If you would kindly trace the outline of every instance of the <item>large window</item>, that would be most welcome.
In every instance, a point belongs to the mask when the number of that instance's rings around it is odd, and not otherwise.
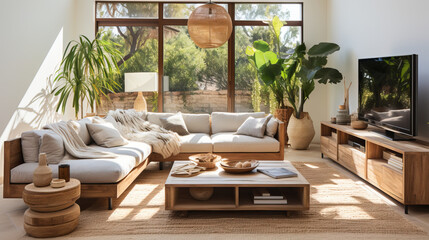
[[[282,51],[286,51],[302,41],[302,29],[303,25],[302,14],[302,3],[229,3],[221,4],[230,14],[233,21],[233,33],[229,41],[219,48],[211,49],[202,49],[196,46],[190,38],[187,29],[187,20],[191,12],[202,4],[192,3],[103,2],[96,2],[96,29],[103,39],[111,42],[123,55],[123,60],[117,63],[121,66],[121,75],[118,80],[124,90],[124,72],[158,72],[159,77],[158,82],[159,88],[158,92],[144,93],[150,110],[170,112],[180,111],[185,112],[244,111],[263,111],[268,112],[275,107],[272,94],[269,89],[258,81],[256,72],[249,63],[244,50],[256,40],[263,39],[271,44],[273,40],[265,21],[277,15],[288,24],[282,28],[281,38],[283,43]],[[136,93],[128,93],[120,92],[116,94],[110,94],[110,100],[103,102],[101,111],[116,108],[132,108]]]

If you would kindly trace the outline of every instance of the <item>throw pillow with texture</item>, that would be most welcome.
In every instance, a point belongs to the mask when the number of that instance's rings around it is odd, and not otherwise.
[[[272,117],[268,122],[266,128],[265,135],[272,137],[274,137],[277,132],[279,123],[277,119]]]
[[[87,127],[90,134],[95,143],[100,146],[109,148],[113,147],[122,146],[128,144],[127,140],[121,136],[120,132],[114,127],[112,123],[106,122],[107,123],[95,124],[96,123],[87,124]]]
[[[38,162],[41,138],[46,134],[50,133],[55,134],[53,131],[47,130],[30,130],[32,131],[27,131],[22,133],[21,135],[21,139],[22,151],[24,162],[28,163],[33,162]]]
[[[71,121],[73,128],[85,144],[88,145],[91,143],[91,137],[88,131],[86,124],[91,123],[92,123],[92,120],[88,118],[83,118],[83,119],[76,121]]]
[[[48,133],[44,135],[43,135],[40,142],[40,148],[39,152],[41,153],[45,153],[47,157],[47,163],[50,164],[58,164],[63,158],[65,153],[65,149],[63,139],[58,134],[52,133]]]
[[[162,122],[162,127],[168,130],[170,130],[177,133],[182,136],[185,135],[189,135],[189,132],[187,128],[182,115],[180,111],[172,116],[163,118],[160,118],[161,124]]]
[[[261,138],[263,138],[265,134],[266,126],[269,120],[270,120],[272,116],[271,114],[263,118],[258,118],[248,117],[242,125],[240,126],[235,134],[240,135],[246,135]]]

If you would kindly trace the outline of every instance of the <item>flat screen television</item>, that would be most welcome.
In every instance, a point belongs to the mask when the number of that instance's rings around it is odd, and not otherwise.
[[[417,55],[411,55],[382,57],[363,59],[359,59],[358,63],[359,81],[358,118],[385,130],[385,135],[394,140],[406,140],[399,137],[405,135],[409,137],[415,136],[416,132],[416,126],[415,122],[416,116],[417,84]]]

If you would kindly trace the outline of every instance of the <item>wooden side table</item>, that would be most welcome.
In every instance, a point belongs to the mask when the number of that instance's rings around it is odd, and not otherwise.
[[[52,237],[61,236],[70,233],[77,227],[80,214],[80,207],[75,202],[80,196],[81,185],[79,180],[71,178],[69,182],[67,182],[65,187],[59,188],[53,188],[49,186],[45,187],[35,187],[33,183],[25,186],[22,197],[25,203],[29,206],[24,215],[24,228],[29,235],[35,237]]]

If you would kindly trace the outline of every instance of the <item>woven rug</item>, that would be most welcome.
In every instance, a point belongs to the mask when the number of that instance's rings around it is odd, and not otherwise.
[[[82,211],[79,226],[69,237],[99,237],[111,235],[168,234],[283,234],[309,233],[308,234],[322,233],[389,234],[406,234],[410,236],[420,236],[428,234],[407,220],[384,202],[380,197],[364,188],[335,169],[324,163],[294,163],[295,167],[307,178],[311,185],[311,203],[309,211],[299,212],[292,212],[291,216],[286,216],[284,212],[212,212],[208,211],[192,212],[186,217],[180,216],[180,214],[164,210],[164,183],[168,174],[168,170],[161,171],[155,170],[145,170],[141,175],[122,197],[114,202],[115,209],[111,211],[106,210],[105,200],[101,205],[93,204]]]

